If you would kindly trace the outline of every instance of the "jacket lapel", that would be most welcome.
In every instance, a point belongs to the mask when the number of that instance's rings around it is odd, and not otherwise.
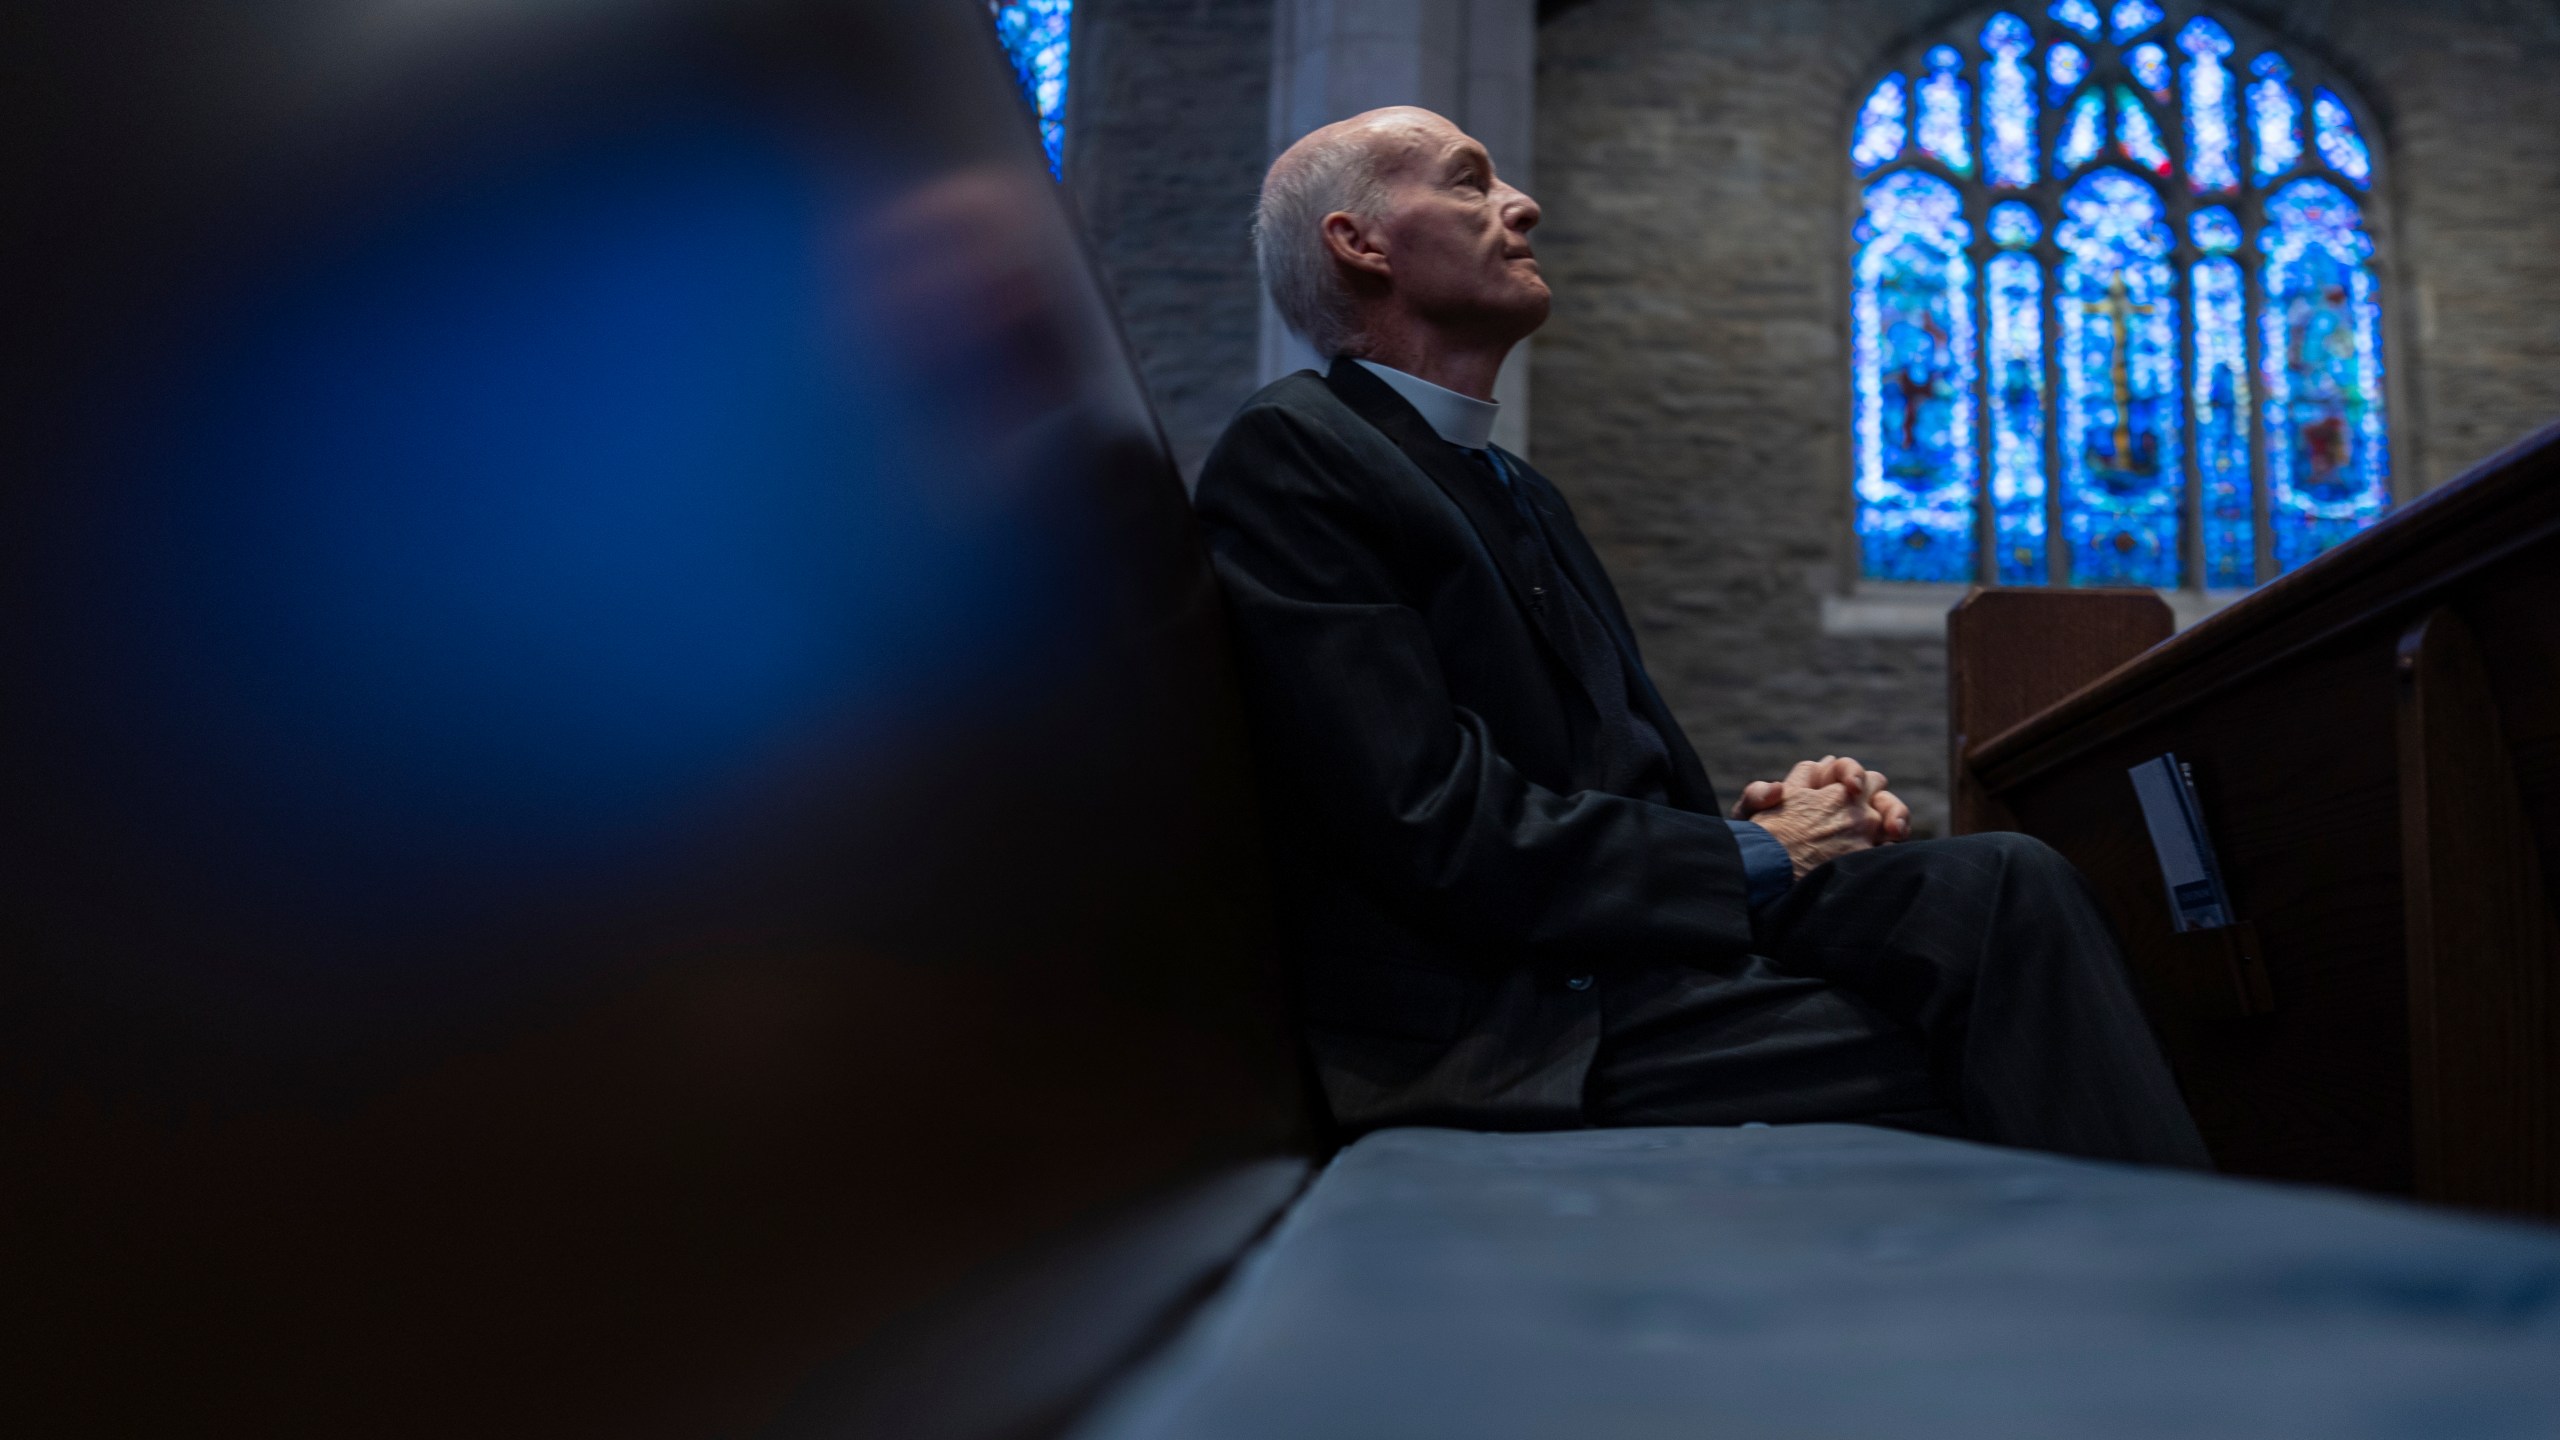
[[[1562,668],[1563,647],[1553,633],[1552,598],[1540,596],[1521,563],[1512,538],[1511,500],[1501,483],[1458,448],[1441,439],[1413,407],[1387,385],[1349,358],[1336,358],[1324,380],[1342,401],[1396,444],[1465,513],[1519,608],[1530,620]]]
[[[1523,460],[1504,451],[1514,475],[1540,511],[1560,567],[1588,599],[1609,630],[1649,720],[1662,737],[1673,761],[1673,774],[1676,802],[1704,813],[1720,813],[1721,807],[1713,786],[1684,731],[1654,687],[1612,583],[1552,483]]]

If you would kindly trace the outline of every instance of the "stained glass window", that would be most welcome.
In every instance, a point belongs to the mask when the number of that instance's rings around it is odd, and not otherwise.
[[[1064,146],[1064,118],[1073,0],[989,0],[997,30],[1024,93],[1032,106],[1053,175],[1062,174]]]
[[[1961,78],[1961,56],[1953,47],[1938,46],[1928,54],[1929,73],[1919,87],[1919,117],[1916,135],[1922,149],[1959,173],[1969,172],[1972,165],[1966,122],[1968,84]]]
[[[2033,33],[2021,18],[2005,12],[1993,16],[1982,32],[1982,44],[1989,56],[1982,65],[1983,151],[1986,178],[1997,186],[2022,188],[2034,183],[2037,157],[2037,101],[2027,57],[2033,46]]]
[[[1857,116],[1852,157],[1862,174],[1898,157],[1905,147],[1907,132],[1907,83],[1902,75],[1894,74],[1882,80],[1869,95]]]
[[[1961,581],[1973,578],[1976,489],[1973,303],[1963,198],[1951,183],[1922,171],[1902,169],[1868,186],[1857,238],[1853,338],[1857,518],[1867,574],[1892,580]]]
[[[2184,114],[2189,182],[2195,191],[2208,194],[2238,186],[2237,152],[2238,142],[2231,77],[2223,61],[2235,48],[2227,31],[2209,18],[2198,16],[2179,32],[2176,44],[2190,57],[2184,69]]]
[[[2139,84],[2156,99],[2165,102],[2170,98],[2171,70],[2167,52],[2157,43],[2147,43],[2134,49],[2127,56],[2129,68]]]
[[[2111,39],[2120,44],[2132,39],[2165,18],[2163,10],[2154,0],[2117,0],[2110,17]]]
[[[2065,535],[2073,576],[2086,584],[2178,584],[2175,524],[2180,497],[2176,298],[2167,257],[2172,243],[2158,192],[2122,170],[2101,167],[2067,192],[2056,238],[2065,255],[2058,288]]]
[[[2172,163],[2150,111],[2134,90],[2119,86],[2116,90],[2117,131],[2118,145],[2123,154],[2156,174],[2164,176],[2171,171]]]
[[[2271,52],[2258,56],[2250,68],[2257,78],[2247,90],[2255,152],[2254,174],[2262,186],[2291,169],[2301,159],[2301,102],[2289,84],[2291,69],[2279,55]]]
[[[2195,314],[2193,387],[2190,402],[2194,418],[2201,505],[2203,584],[2208,588],[2233,588],[2251,584],[2255,577],[2253,498],[2249,478],[2249,410],[2245,317],[2245,282],[2239,262],[2231,257],[2241,241],[2240,223],[2229,209],[2217,206],[2197,211],[2190,220],[2191,238],[2202,255],[2191,270],[2190,289]]]
[[[2344,102],[2330,90],[2323,88],[2315,91],[2312,108],[2316,146],[2321,156],[2333,170],[2361,188],[2370,181],[2370,160],[2368,151]]]
[[[2034,208],[2020,201],[2004,201],[1990,210],[1990,237],[2002,250],[1988,261],[1986,280],[1988,322],[1986,387],[1990,422],[1993,553],[1999,583],[2039,584],[2047,577],[2045,442],[2045,372],[2043,342],[2043,269],[2029,249],[2042,228]]]
[[[2258,244],[2264,254],[2265,309],[2260,320],[2269,521],[2277,567],[2289,569],[2370,523],[2389,507],[2389,466],[2383,407],[2379,307],[2371,261],[2373,247],[2355,202],[2333,183],[2317,177],[2293,180],[2269,200]]]
[[[2081,94],[2071,108],[2055,152],[2055,176],[2065,177],[2094,160],[2105,144],[2106,116],[2104,101],[2096,89]]]
[[[1930,45],[1866,92],[1851,144],[1862,189],[1853,273],[1853,487],[1864,574],[1873,580],[2241,588],[2288,571],[2381,517],[2392,502],[2374,224],[2357,193],[2374,188],[2376,158],[2342,89],[2297,74],[2284,55],[2182,5],[2176,27],[2157,0],[2055,0],[2041,12],[1995,10],[1957,44]]]
[[[2048,99],[2057,104],[2067,98],[2087,76],[2089,68],[2086,53],[2078,47],[2067,42],[2052,45],[2047,53]]]

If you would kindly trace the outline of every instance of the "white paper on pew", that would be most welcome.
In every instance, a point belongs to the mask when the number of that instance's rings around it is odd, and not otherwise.
[[[2225,891],[2192,787],[2174,754],[2165,754],[2128,770],[2141,805],[2165,882],[2175,927],[2181,931],[2222,927],[2232,923]]]

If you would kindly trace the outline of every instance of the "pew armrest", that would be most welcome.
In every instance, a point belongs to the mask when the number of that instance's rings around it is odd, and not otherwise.
[[[1976,587],[1948,613],[1951,831],[1957,835],[2012,827],[2004,807],[1976,780],[1967,756],[1975,746],[2021,723],[2170,637],[2175,627],[2171,607],[2154,591],[2137,588]]]

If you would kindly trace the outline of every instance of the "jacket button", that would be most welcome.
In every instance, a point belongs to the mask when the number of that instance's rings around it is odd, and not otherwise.
[[[1585,974],[1573,976],[1567,979],[1565,983],[1568,989],[1576,991],[1585,991],[1590,989],[1595,982],[1593,976]]]

